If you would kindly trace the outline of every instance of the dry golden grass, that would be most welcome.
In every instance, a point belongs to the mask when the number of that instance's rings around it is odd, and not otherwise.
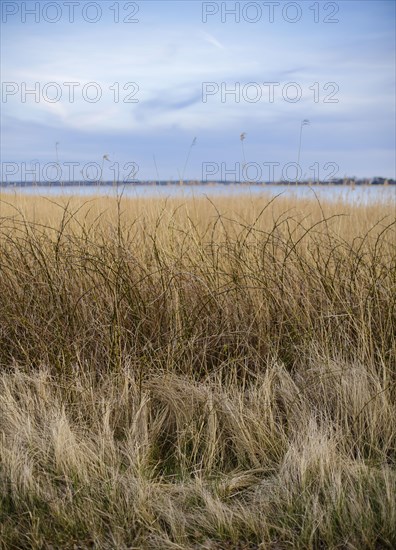
[[[396,495],[395,243],[394,204],[355,205],[247,197],[181,200],[17,197],[3,193],[0,204],[0,543],[4,548],[231,549],[383,549],[396,547]]]

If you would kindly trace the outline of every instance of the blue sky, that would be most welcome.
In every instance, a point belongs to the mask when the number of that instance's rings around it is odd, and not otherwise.
[[[326,162],[339,166],[338,176],[376,176],[395,177],[395,3],[391,1],[349,1],[316,3],[310,2],[277,2],[273,4],[274,21],[270,23],[268,7],[261,2],[235,2],[165,1],[118,2],[120,21],[115,23],[115,2],[75,2],[74,22],[69,22],[69,7],[66,2],[26,2],[27,9],[36,9],[37,15],[22,16],[22,2],[3,2],[1,56],[3,90],[1,108],[1,162],[32,163],[60,162],[78,162],[76,180],[83,163],[101,162],[104,154],[120,166],[120,180],[128,174],[124,163],[134,162],[139,166],[138,179],[156,178],[155,157],[160,179],[177,179],[184,166],[191,142],[196,136],[184,177],[202,179],[202,163],[212,162],[232,168],[237,163],[278,163],[274,177],[281,176],[282,167],[297,160],[301,119],[310,119],[310,125],[303,128],[301,163],[304,175],[310,176],[315,162],[324,176]],[[102,94],[96,103],[88,101],[81,89],[92,81]],[[218,92],[201,101],[204,82],[218,88]],[[221,99],[221,92],[236,86],[241,92],[240,102],[230,94]],[[68,88],[64,82],[76,82],[74,103],[70,101]],[[39,91],[37,103],[31,93],[24,97],[23,86],[30,90],[36,84]],[[273,103],[268,98],[268,82],[275,82]],[[112,179],[111,163],[106,160],[104,178]],[[224,9],[239,8],[240,22]],[[301,99],[292,103],[293,90],[301,90]],[[128,92],[134,92],[135,103],[125,102]],[[84,91],[92,100],[95,90],[91,86]],[[134,23],[122,22],[128,15],[139,20]],[[263,94],[256,102],[251,101],[254,91]],[[324,102],[332,91],[337,102]],[[243,153],[240,138],[241,132],[246,132]],[[57,90],[62,92],[58,102],[54,100]],[[325,23],[325,17],[339,22]],[[59,88],[45,85],[56,82]],[[119,102],[115,101],[118,86]]]

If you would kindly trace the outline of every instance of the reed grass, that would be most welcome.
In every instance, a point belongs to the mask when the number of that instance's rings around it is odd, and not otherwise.
[[[369,206],[261,197],[198,199],[54,198],[24,197],[3,193],[0,206],[0,542],[3,548],[194,549],[383,549],[396,547],[396,501],[395,236],[394,205],[378,203]]]

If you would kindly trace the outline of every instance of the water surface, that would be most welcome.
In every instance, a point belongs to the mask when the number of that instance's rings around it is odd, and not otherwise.
[[[209,184],[205,185],[140,185],[98,186],[56,186],[50,187],[42,186],[6,187],[1,189],[1,193],[20,195],[51,196],[92,196],[96,195],[114,197],[118,194],[128,197],[159,197],[163,198],[172,197],[196,197],[237,196],[246,195],[254,197],[264,195],[271,197],[278,195],[285,197],[306,198],[316,198],[320,200],[345,201],[343,202],[368,204],[372,202],[396,202],[396,186],[370,185],[349,186],[335,185],[281,185]]]

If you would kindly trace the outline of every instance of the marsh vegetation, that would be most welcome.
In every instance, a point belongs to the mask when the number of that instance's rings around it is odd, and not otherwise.
[[[292,548],[388,549],[396,547],[396,424],[395,313],[396,287],[394,203],[357,205],[342,202],[260,197],[165,199],[17,197],[3,193],[0,205],[0,544],[5,548],[287,549]]]

